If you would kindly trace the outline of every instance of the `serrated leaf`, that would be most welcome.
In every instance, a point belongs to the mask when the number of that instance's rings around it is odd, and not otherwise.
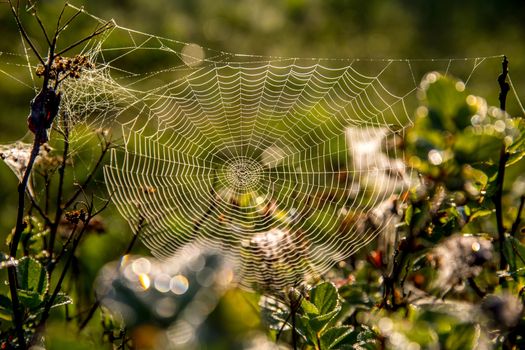
[[[19,260],[17,267],[18,289],[30,292],[34,292],[40,295],[44,295],[47,291],[49,286],[49,278],[47,272],[40,262],[30,257],[24,257]]]
[[[303,337],[307,344],[314,345],[316,344],[317,332],[313,329],[311,328],[310,323],[310,318],[307,316],[301,316],[296,318],[296,331]]]
[[[339,313],[341,308],[339,306],[335,308],[335,309],[328,313],[313,317],[309,319],[309,324],[312,329],[317,332],[321,332],[325,328],[333,323],[335,323],[337,314]]]
[[[316,307],[321,315],[331,312],[337,306],[338,302],[338,295],[336,287],[331,283],[327,281],[312,288],[310,292],[310,300]]]
[[[319,310],[318,309],[314,304],[307,300],[303,298],[301,302],[301,307],[305,314],[306,313],[312,315],[317,315],[319,314]]]
[[[350,326],[339,326],[337,327],[333,327],[325,331],[322,335],[320,339],[321,343],[321,348],[327,350],[340,348],[336,346],[345,340],[348,338],[352,338],[351,336],[354,328]],[[357,337],[352,337],[355,338]]]
[[[19,289],[18,292],[19,299],[22,305],[31,310],[35,310],[39,309],[42,305],[44,301],[43,296],[37,292],[28,290]]]

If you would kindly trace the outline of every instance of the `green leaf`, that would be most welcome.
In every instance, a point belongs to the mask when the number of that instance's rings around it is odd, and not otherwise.
[[[43,295],[39,294],[38,292],[27,290],[19,289],[18,292],[19,299],[22,305],[31,310],[35,310],[39,309],[42,305],[44,301]]]
[[[306,313],[312,315],[318,315],[319,313],[319,311],[317,307],[309,301],[303,298],[301,302],[301,307],[305,314]]]
[[[336,287],[330,282],[326,282],[316,286],[311,289],[310,294],[310,300],[316,307],[321,315],[326,314],[334,310],[338,303],[338,295]]]
[[[306,343],[311,344],[309,345],[314,345],[318,342],[316,341],[317,337],[317,333],[310,325],[310,318],[307,316],[301,316],[296,318],[296,329],[299,334],[305,339]]]
[[[328,313],[313,317],[309,319],[309,325],[314,331],[319,332],[320,332],[328,326],[333,323],[335,323],[337,314],[339,313],[341,308],[340,307],[336,307],[335,309]]]
[[[339,326],[337,327],[333,327],[325,331],[322,335],[320,339],[321,343],[321,348],[327,350],[332,349],[336,349],[336,346],[350,336],[353,332],[354,328],[350,326]]]
[[[19,260],[17,267],[17,271],[18,285],[19,289],[24,291],[33,292],[39,295],[43,295],[47,292],[49,285],[49,278],[47,272],[41,264],[36,260],[30,257],[24,257]]]

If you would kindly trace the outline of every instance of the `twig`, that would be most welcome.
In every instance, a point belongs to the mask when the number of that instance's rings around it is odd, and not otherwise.
[[[32,1],[29,1],[29,3],[32,7],[31,12],[32,14],[36,19],[44,35],[47,42],[48,46],[51,46],[51,40],[50,40],[46,30],[35,8],[35,3],[34,5]]]
[[[296,321],[296,312],[297,312],[296,308],[295,308],[291,310],[292,316],[291,315],[292,321],[292,345],[294,350],[297,350],[297,340]]]
[[[28,196],[31,201],[31,206],[36,209],[45,222],[46,225],[48,226],[52,225],[52,222],[41,207],[39,205],[36,201],[34,197],[29,193],[28,192]]]
[[[71,206],[76,199],[83,191],[88,185],[90,183],[96,172],[102,163],[103,160],[107,152],[110,148],[111,146],[111,142],[105,142],[104,146],[98,159],[97,162],[92,170],[88,175],[88,176],[84,181],[79,187],[72,197],[63,205],[65,209]]]
[[[13,234],[9,249],[10,255],[12,258],[16,258],[17,249],[24,228],[23,221],[25,206],[25,195],[30,174],[37,156],[40,148],[39,137],[35,137],[29,161],[22,179],[18,186],[18,205],[16,225],[14,234]],[[17,288],[18,284],[16,272],[16,266],[9,265],[8,270],[8,279],[13,311],[13,315],[14,323],[21,347],[25,348],[25,342],[23,326],[23,316],[20,309],[20,305]]]
[[[91,39],[103,33],[107,30],[112,27],[112,22],[106,22],[103,26],[97,29],[91,34],[80,40],[70,45],[64,49],[56,53],[54,56],[55,57],[59,56],[70,50]]]
[[[12,0],[8,0],[12,12],[18,27],[18,28],[24,39],[28,44],[31,48],[35,55],[44,67],[46,64],[44,60],[27,34],[27,33],[21,23],[18,12],[12,4]]]
[[[83,235],[86,231],[89,222],[92,218],[91,215],[84,223],[84,225],[81,230],[78,234],[73,241],[73,245],[71,249],[71,252],[66,262],[58,281],[52,294],[50,298],[46,304],[40,320],[40,324],[43,325],[46,321],[49,316],[50,310],[61,288],[62,283],[65,277],[73,259],[76,249]]]
[[[83,8],[80,8],[77,12],[68,19],[63,25],[59,27],[61,17],[60,17],[58,22],[57,23],[57,32],[60,33],[74,20],[77,16],[83,12]],[[67,3],[64,5],[63,12],[68,5]]]
[[[137,226],[137,228],[133,235],[133,236],[127,248],[124,253],[124,255],[126,255],[130,253],[138,237],[144,226],[144,221],[145,221],[143,217],[141,217]],[[86,317],[79,326],[78,331],[79,334],[87,325],[94,315],[95,311],[97,310],[100,305],[100,301],[96,300],[93,304],[89,310],[88,314]]]
[[[507,262],[504,254],[505,234],[505,229],[503,221],[503,212],[502,205],[503,187],[506,163],[509,156],[505,144],[502,144],[499,161],[497,177],[496,178],[496,190],[493,199],[495,207],[497,226],[500,255],[500,262],[499,266],[500,270],[505,270],[507,267]],[[505,111],[506,105],[506,98],[507,94],[510,89],[510,85],[506,81],[508,70],[508,61],[505,55],[502,64],[502,72],[498,77],[498,81],[500,88],[499,99],[501,111]],[[503,283],[504,279],[502,276],[499,283]]]
[[[62,201],[62,195],[63,191],[65,174],[65,170],[67,165],[67,160],[69,148],[69,127],[67,118],[67,114],[63,116],[64,132],[64,146],[62,162],[59,169],[59,177],[58,190],[56,202],[56,209],[54,221],[50,231],[50,236],[48,249],[50,262],[53,262],[54,245],[58,228],[62,214],[63,210]]]

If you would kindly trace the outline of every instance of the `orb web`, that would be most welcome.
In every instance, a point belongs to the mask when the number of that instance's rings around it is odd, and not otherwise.
[[[283,288],[319,276],[336,263],[347,258],[374,238],[382,228],[365,225],[366,215],[408,187],[410,179],[403,164],[403,154],[397,145],[410,121],[415,106],[419,80],[427,70],[452,71],[467,83],[481,63],[488,61],[498,64],[500,57],[419,61],[406,59],[363,60],[353,59],[288,58],[232,54],[128,29],[115,25],[102,36],[91,40],[81,51],[96,63],[96,68],[81,75],[80,79],[64,81],[61,113],[72,119],[75,140],[83,142],[101,128],[110,130],[119,146],[112,149],[109,162],[104,169],[104,177],[110,198],[133,229],[142,228],[141,238],[156,257],[170,258],[187,244],[196,243],[219,249],[238,265],[237,280],[246,288]],[[99,23],[106,22],[85,12],[85,17]],[[144,65],[144,57],[151,58],[151,63]],[[18,77],[3,70],[11,78]]]

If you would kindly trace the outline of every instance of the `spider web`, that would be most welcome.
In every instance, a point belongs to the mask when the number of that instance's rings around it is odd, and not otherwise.
[[[411,179],[403,164],[403,153],[395,145],[411,122],[411,115],[417,102],[418,83],[425,71],[436,70],[457,75],[467,84],[482,63],[499,64],[501,56],[465,59],[425,60],[393,59],[340,59],[294,58],[233,54],[127,29],[114,24],[103,36],[90,40],[81,52],[98,64],[94,70],[83,72],[80,79],[63,81],[61,114],[72,120],[72,139],[80,145],[93,136],[94,131],[108,130],[121,142],[111,153],[110,162],[104,167],[104,177],[110,198],[133,229],[142,228],[141,237],[156,257],[170,258],[187,244],[196,243],[220,249],[239,266],[236,277],[243,287],[278,289],[318,277],[336,263],[347,258],[376,237],[386,223],[367,225],[367,214],[408,188]],[[106,22],[84,12],[85,21]],[[8,77],[19,80],[15,74],[3,69]],[[151,62],[144,67],[144,56]],[[28,59],[29,72],[34,67]]]

